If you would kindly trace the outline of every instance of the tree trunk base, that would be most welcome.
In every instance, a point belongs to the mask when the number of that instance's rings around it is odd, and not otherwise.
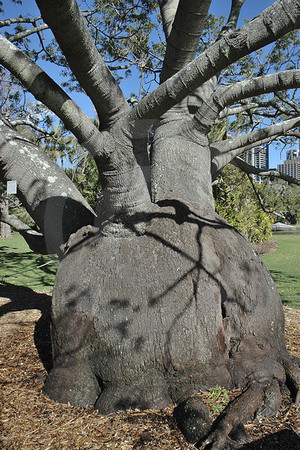
[[[144,234],[134,233],[135,225],[131,223],[131,234],[124,237],[104,236],[100,232],[87,237],[84,228],[76,234],[69,249],[58,270],[53,298],[52,331],[54,366],[45,384],[45,392],[55,400],[81,406],[92,404],[103,414],[126,408],[163,408],[172,402],[178,404],[199,391],[218,385],[225,387],[247,389],[240,400],[230,409],[225,421],[221,422],[211,441],[217,449],[233,428],[244,420],[241,404],[247,403],[245,417],[254,413],[264,403],[264,413],[274,413],[280,404],[279,383],[285,383],[287,367],[296,388],[299,381],[299,369],[292,367],[285,347],[283,310],[279,294],[266,268],[252,248],[243,237],[216,214],[202,216],[200,212],[174,201],[174,207],[162,207],[150,217]],[[236,415],[242,419],[237,423]]]

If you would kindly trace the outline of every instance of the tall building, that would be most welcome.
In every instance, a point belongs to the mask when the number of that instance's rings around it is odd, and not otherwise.
[[[286,160],[281,164],[277,165],[277,170],[283,173],[299,180],[300,180],[300,150],[288,150],[286,156]]]
[[[255,167],[261,169],[268,169],[269,167],[269,149],[268,145],[264,145],[264,146],[255,147],[251,149],[244,153],[241,157],[249,164],[250,164]],[[253,176],[256,181],[260,183],[261,182],[261,178],[259,175],[255,175]]]
[[[293,160],[299,157],[300,157],[300,151],[299,149],[297,150],[288,150],[286,153],[286,160]]]

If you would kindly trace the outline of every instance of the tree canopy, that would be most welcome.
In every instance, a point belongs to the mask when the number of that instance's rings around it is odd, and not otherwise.
[[[297,91],[299,82],[298,63],[299,36],[296,16],[286,20],[287,5],[283,2],[277,2],[252,21],[247,21],[239,30],[235,30],[244,1],[233,1],[229,16],[216,17],[209,13],[211,0],[183,6],[179,1],[160,2],[131,0],[114,2],[110,4],[95,1],[89,10],[84,3],[82,13],[73,2],[66,2],[62,5],[53,5],[50,12],[47,5],[37,2],[42,14],[34,17],[30,13],[17,17],[6,16],[0,23],[2,29],[0,61],[3,67],[1,74],[2,96],[1,114],[14,127],[30,125],[36,132],[26,136],[49,149],[49,139],[55,135],[53,123],[54,113],[84,148],[88,150],[101,167],[107,159],[100,147],[105,131],[127,113],[132,128],[139,128],[139,134],[145,134],[158,118],[176,104],[186,98],[190,115],[190,123],[194,130],[210,130],[212,152],[213,178],[228,163],[244,151],[256,145],[278,139],[288,145],[298,128],[299,102]],[[91,117],[100,121],[100,126],[95,125],[62,88],[72,91],[86,92],[92,102],[96,117]],[[130,98],[126,99],[117,84],[137,74],[140,79]],[[60,68],[61,88],[36,64],[40,62]],[[52,146],[56,152],[66,144],[59,137]],[[34,104],[28,97],[26,88],[39,102]],[[268,22],[272,22],[273,32],[269,33]],[[220,135],[212,130],[223,129]],[[256,171],[248,166],[246,171]]]

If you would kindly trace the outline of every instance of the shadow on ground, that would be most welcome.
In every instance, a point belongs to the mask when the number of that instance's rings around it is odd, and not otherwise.
[[[293,430],[281,430],[276,433],[270,434],[263,438],[250,443],[245,445],[240,448],[244,449],[248,449],[257,450],[261,449],[268,450],[283,450],[281,449],[289,450],[293,450],[300,449],[300,438]]]
[[[0,318],[4,319],[0,323],[5,323],[5,315],[12,312],[18,312],[32,310],[36,310],[40,311],[41,315],[35,325],[34,336],[34,341],[41,360],[46,370],[49,371],[52,367],[52,360],[50,334],[50,319],[51,299],[51,295],[46,293],[38,293],[27,287],[17,286],[7,283],[3,283],[0,287],[0,297],[8,298],[10,301],[1,305],[0,306]]]

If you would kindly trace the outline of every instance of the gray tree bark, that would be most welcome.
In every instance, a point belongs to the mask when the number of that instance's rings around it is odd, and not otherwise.
[[[249,146],[282,134],[300,124],[298,116],[279,125],[219,143],[210,143],[207,134],[224,108],[247,96],[298,86],[298,73],[273,76],[266,81],[247,82],[216,92],[216,76],[232,63],[300,26],[300,0],[278,0],[259,16],[239,29],[233,32],[243,1],[233,0],[228,26],[217,41],[194,60],[196,38],[203,27],[203,21],[195,22],[197,32],[188,41],[189,55],[178,64],[170,46],[181,48],[186,29],[173,29],[189,12],[183,6],[188,3],[193,9],[193,21],[198,13],[207,11],[210,2],[160,1],[165,32],[170,38],[167,48],[162,84],[131,109],[96,51],[75,0],[37,2],[45,19],[56,37],[75,75],[94,103],[100,118],[99,130],[68,96],[15,46],[1,37],[0,61],[39,99],[56,113],[94,157],[98,166],[103,193],[96,217],[69,180],[33,145],[18,135],[3,120],[0,124],[0,170],[3,177],[18,180],[20,198],[39,225],[51,250],[60,252],[64,243],[63,257],[58,270],[53,296],[52,322],[53,365],[45,384],[45,392],[56,400],[82,406],[92,404],[104,414],[126,408],[162,408],[171,402],[187,405],[186,400],[199,390],[219,385],[244,389],[242,397],[229,408],[216,431],[208,437],[214,449],[223,448],[229,431],[260,409],[262,401],[265,414],[274,414],[280,402],[280,388],[288,378],[298,393],[300,389],[300,372],[289,356],[285,345],[283,312],[280,298],[270,274],[245,239],[215,213],[211,186],[214,173]],[[191,117],[186,99],[199,87],[205,92],[196,115]],[[147,145],[147,132],[152,126],[153,140],[149,159]],[[193,436],[196,440],[204,437],[196,426]],[[188,421],[184,406],[183,422]]]
[[[1,119],[0,122],[0,175],[2,179],[17,180],[18,190],[18,196],[24,206],[40,228],[44,236],[48,252],[61,254],[61,247],[72,233],[85,224],[93,223],[95,217],[93,211],[63,171],[32,143],[17,133]]]
[[[4,197],[1,199],[0,200],[0,237],[5,238],[10,238],[11,236],[11,229],[10,225],[1,220],[1,216],[4,214],[8,214],[9,210],[9,208],[8,199]]]

